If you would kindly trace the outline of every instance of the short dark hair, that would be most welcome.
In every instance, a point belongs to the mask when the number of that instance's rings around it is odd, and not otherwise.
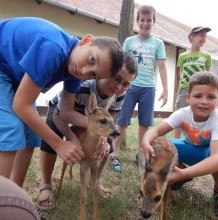
[[[127,52],[124,52],[124,65],[129,73],[132,74],[136,75],[135,78],[137,75],[137,64],[135,59],[134,56]]]
[[[108,49],[111,60],[111,73],[112,73],[111,77],[112,77],[118,74],[118,73],[122,67],[124,62],[124,55],[123,50],[121,45],[116,38],[106,37],[102,36],[104,37],[94,37],[93,41],[90,45],[94,45],[102,49]]]
[[[190,93],[195,85],[208,85],[217,89],[218,91],[218,77],[215,73],[207,71],[199,71],[201,72],[194,73],[191,77],[189,83],[189,93]]]
[[[136,20],[138,21],[140,16],[140,14],[149,14],[153,13],[153,19],[155,23],[156,21],[156,10],[153,6],[149,5],[143,5],[138,9],[137,14]]]

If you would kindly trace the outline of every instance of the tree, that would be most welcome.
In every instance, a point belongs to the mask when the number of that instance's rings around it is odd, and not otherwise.
[[[118,39],[121,44],[123,44],[125,39],[130,36],[133,35],[133,30],[134,12],[134,6],[135,8],[134,0],[123,0],[122,3],[122,7],[120,15],[120,21],[118,33]]]
[[[124,42],[126,38],[133,35],[133,29],[134,13],[135,3],[134,5],[134,0],[123,0],[122,2],[122,6],[120,16],[120,22],[118,32],[118,38],[119,42],[123,45]],[[123,148],[126,148],[126,134],[124,134],[124,136],[122,144]]]

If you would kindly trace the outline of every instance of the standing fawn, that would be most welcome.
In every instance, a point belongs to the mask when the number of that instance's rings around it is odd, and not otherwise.
[[[156,209],[158,212],[159,220],[163,220],[166,219],[166,206],[168,194],[169,194],[170,186],[168,186],[168,178],[171,174],[175,165],[178,163],[178,158],[177,151],[175,147],[164,135],[155,139],[151,144],[155,151],[155,156],[152,161],[148,161],[144,156],[142,149],[140,150],[138,158],[139,170],[140,174],[142,174],[141,179],[141,187],[140,191],[141,197],[141,214],[144,218],[148,218],[155,213]]]
[[[88,123],[87,130],[76,128],[75,132],[79,139],[85,156],[80,163],[80,180],[81,184],[80,207],[80,214],[79,219],[81,220],[85,219],[86,215],[87,195],[87,187],[89,180],[88,175],[88,171],[91,170],[91,175],[93,191],[93,204],[94,208],[93,213],[93,219],[95,220],[99,219],[98,214],[98,193],[97,184],[100,178],[105,162],[104,157],[102,160],[94,158],[94,154],[98,149],[101,145],[102,137],[105,137],[113,139],[119,136],[119,132],[116,129],[112,116],[108,113],[108,109],[113,101],[114,96],[109,100],[106,107],[97,106],[97,101],[94,93],[90,93],[86,107],[86,114],[88,118]],[[59,187],[59,191],[62,186],[62,182],[64,174],[67,164],[63,162],[62,172]]]

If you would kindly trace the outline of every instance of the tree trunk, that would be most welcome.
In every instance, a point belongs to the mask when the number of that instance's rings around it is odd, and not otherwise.
[[[122,7],[120,15],[120,21],[118,33],[118,38],[119,42],[123,45],[124,42],[126,38],[133,35],[133,31],[134,13],[134,9],[135,7],[134,0],[123,0],[122,5]],[[123,140],[123,141],[120,147],[125,148],[126,148],[126,133]]]
[[[118,33],[118,39],[121,44],[123,44],[126,38],[133,35],[133,29],[134,13],[134,9],[135,5],[134,4],[134,0],[123,0],[122,5],[122,7],[120,15],[120,23]]]

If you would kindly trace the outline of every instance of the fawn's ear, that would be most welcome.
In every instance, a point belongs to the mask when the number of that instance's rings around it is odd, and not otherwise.
[[[138,164],[139,174],[142,175],[145,173],[145,158],[142,148],[140,148],[138,154],[138,160],[137,158]]]
[[[108,111],[108,110],[112,104],[115,99],[115,95],[114,95],[111,97],[110,98],[107,102],[107,103],[105,107],[106,110]]]
[[[79,42],[80,47],[81,46],[85,44],[89,43],[93,41],[94,36],[90,34],[88,34],[83,37],[82,38]]]
[[[87,116],[88,115],[94,112],[94,111],[97,107],[97,102],[96,97],[94,92],[91,92],[87,101],[85,112]]]
[[[172,161],[170,161],[157,173],[159,174],[162,181],[165,182],[167,178],[167,177],[170,172]]]

